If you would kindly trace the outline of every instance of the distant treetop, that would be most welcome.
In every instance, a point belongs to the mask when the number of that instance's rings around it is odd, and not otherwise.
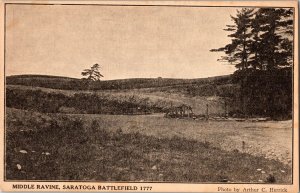
[[[82,78],[90,81],[100,81],[100,78],[103,77],[104,77],[99,71],[100,65],[96,63],[97,64],[95,64],[89,69],[84,69],[82,73],[81,73],[84,78]]]

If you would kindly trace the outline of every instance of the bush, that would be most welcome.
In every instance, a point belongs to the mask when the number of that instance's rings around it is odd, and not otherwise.
[[[148,102],[149,99],[138,99],[134,96],[120,100],[116,99],[110,99],[100,95],[83,93],[77,93],[72,96],[68,96],[60,93],[50,93],[44,92],[40,90],[30,90],[12,89],[8,88],[6,91],[6,106],[8,107],[20,109],[40,112],[47,113],[77,113],[100,114],[146,114],[150,112],[163,112],[162,108]]]
[[[66,102],[67,98],[65,95],[58,93],[49,93],[43,92],[40,90],[20,90],[6,89],[6,106],[9,107],[28,110],[36,111],[41,112],[55,113],[58,112],[60,107]]]
[[[269,183],[275,183],[276,181],[276,179],[274,175],[270,174],[269,175],[266,179],[266,182]]]

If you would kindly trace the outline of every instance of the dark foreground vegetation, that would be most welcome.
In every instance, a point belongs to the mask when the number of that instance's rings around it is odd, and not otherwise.
[[[25,112],[24,116],[17,116],[19,110],[8,109],[8,123],[6,131],[6,178],[10,180],[88,180],[115,181],[164,181],[187,182],[245,182],[268,183],[290,183],[291,170],[285,165],[278,161],[267,159],[263,157],[258,157],[236,150],[228,152],[214,147],[207,142],[200,142],[175,136],[171,138],[159,138],[152,136],[146,136],[139,133],[123,133],[121,128],[114,131],[108,131],[101,120],[95,120],[89,123],[63,115],[53,114],[48,115],[32,112]]]

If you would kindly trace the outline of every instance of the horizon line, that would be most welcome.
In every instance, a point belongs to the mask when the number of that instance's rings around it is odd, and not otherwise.
[[[234,74],[232,73],[229,74],[219,75],[203,77],[191,78],[183,78],[165,77],[160,76],[154,77],[145,77],[141,78],[135,77],[125,78],[107,79],[101,80],[100,78],[100,81],[104,81],[119,80],[139,79],[179,79],[186,80],[201,79],[217,77],[228,76]],[[83,78],[72,77],[60,75],[41,74],[14,74],[12,75],[5,75],[5,78],[9,77],[18,76],[42,76],[46,77],[47,76],[51,77],[64,78],[80,80]]]

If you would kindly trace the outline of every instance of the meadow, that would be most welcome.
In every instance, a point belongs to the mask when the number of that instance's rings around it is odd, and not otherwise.
[[[92,181],[124,181],[141,182],[145,181],[174,182],[225,183],[291,183],[292,177],[292,121],[289,117],[289,113],[285,113],[277,119],[255,114],[243,115],[240,100],[239,85],[233,83],[229,76],[203,79],[139,79],[104,81],[91,86],[90,89],[86,89],[80,80],[60,77],[44,76],[18,76],[7,78],[6,93],[6,180],[61,180]],[[168,118],[164,116],[170,107],[184,105],[191,106],[194,114],[201,116],[209,114],[208,120],[204,120],[199,117],[189,118]],[[264,106],[257,103],[258,110]],[[283,103],[278,103],[280,108]]]
[[[289,142],[290,123],[285,122],[278,124],[267,123],[223,122],[208,122],[179,119],[166,119],[159,114],[151,115],[119,115],[56,114],[46,114],[22,110],[7,108],[7,166],[6,175],[7,179],[48,180],[54,179],[59,180],[140,181],[199,182],[218,182],[287,183],[291,183],[290,147]],[[279,138],[273,138],[274,133],[280,133]],[[247,140],[245,146],[241,145],[243,140]],[[269,156],[267,152],[273,152]]]
[[[64,112],[64,109],[72,108],[74,110],[70,113],[77,113],[81,114],[85,113],[96,114],[125,114],[127,109],[140,107],[146,110],[158,113],[159,112],[163,113],[172,106],[178,106],[184,104],[191,106],[195,114],[200,114],[202,115],[206,113],[206,105],[209,105],[209,114],[214,115],[224,115],[225,111],[224,98],[216,96],[196,96],[192,97],[179,92],[168,92],[150,89],[142,89],[95,91],[78,91],[54,89],[39,87],[35,87],[19,85],[8,85],[6,90],[7,96],[7,101],[6,105],[9,107],[28,110],[57,113]],[[228,104],[227,112],[235,109],[234,105]]]

